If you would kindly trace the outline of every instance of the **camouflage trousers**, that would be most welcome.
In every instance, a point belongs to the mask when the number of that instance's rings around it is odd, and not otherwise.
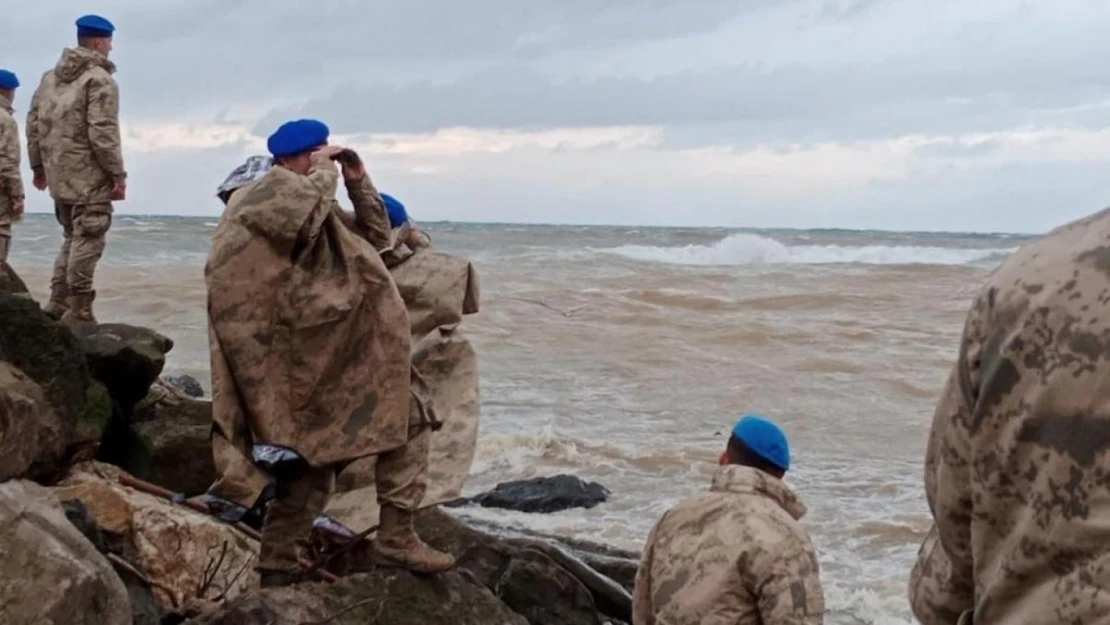
[[[93,282],[95,270],[106,246],[106,235],[111,225],[113,208],[111,204],[98,204],[84,206],[55,202],[55,213],[57,220],[63,227],[63,242],[55,263],[51,284],[52,290],[66,285],[71,295],[89,294],[93,292]]]
[[[314,520],[324,511],[334,487],[336,475],[341,467],[333,465],[319,468],[305,467],[291,475],[276,476],[277,492],[268,509],[263,523],[258,569],[264,571],[294,571],[298,569],[298,559],[302,546],[307,545]],[[402,447],[380,454],[376,463],[375,476],[379,502],[409,511],[416,511],[425,494],[431,430],[421,425],[410,426],[408,443]]]
[[[0,263],[6,263],[9,255],[11,239],[10,234],[0,233]]]

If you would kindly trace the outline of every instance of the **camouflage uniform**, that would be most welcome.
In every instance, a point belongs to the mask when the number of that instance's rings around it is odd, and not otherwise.
[[[1110,295],[1110,209],[1058,228],[1014,253],[988,280],[970,308],[956,362],[934,416],[925,461],[925,487],[935,526],[923,545],[911,577],[909,593],[915,615],[925,625],[956,623],[960,618],[980,624],[1007,623],[1104,623],[1110,613],[1110,522],[1110,329],[1110,318],[1105,314]]]
[[[756,469],[737,465],[727,465],[716,470],[710,490],[679,504],[665,514],[650,532],[635,582],[633,612],[633,625],[742,625],[817,624],[823,622],[824,602],[816,553],[805,530],[797,521],[805,514],[805,507],[786,483]]]
[[[55,68],[45,73],[32,99],[26,128],[30,166],[43,172],[55,203],[56,217],[63,228],[64,240],[56,261],[51,284],[50,309],[55,315],[69,304],[76,319],[91,320],[94,272],[105,248],[105,237],[112,220],[112,193],[115,183],[126,178],[121,149],[121,138],[118,120],[119,100],[118,86],[113,77],[115,65],[100,53],[84,48],[66,48]]]
[[[13,206],[23,200],[24,194],[20,171],[21,156],[18,137],[19,133],[17,123],[12,116],[13,111],[11,99],[5,94],[0,94],[0,263],[6,262],[10,247]]]
[[[376,550],[387,559],[418,570],[432,571],[454,563],[450,556],[432,551],[412,534],[411,513],[422,498],[428,445],[410,441],[410,338],[406,307],[376,249],[348,227],[335,197],[338,176],[334,163],[317,160],[308,177],[275,166],[261,179],[235,191],[217,229],[206,269],[213,376],[213,448],[219,479],[208,491],[210,501],[231,501],[246,510],[259,499],[268,479],[256,464],[268,465],[277,482],[277,494],[267,513],[258,568],[265,572],[291,572],[297,569],[298,544],[307,539],[314,520],[323,510],[334,486],[336,472],[349,463],[368,456],[378,456],[377,485],[385,504]],[[382,226],[367,195],[376,195],[367,179],[348,187],[362,226],[370,229]],[[260,444],[286,459],[277,463],[259,459]]]

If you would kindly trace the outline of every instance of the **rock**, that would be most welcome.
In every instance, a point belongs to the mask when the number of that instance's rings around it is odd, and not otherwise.
[[[66,429],[47,400],[40,386],[21,371],[8,363],[0,362],[0,482],[19,477],[29,477],[33,479],[47,479],[57,471],[67,449]]]
[[[188,496],[201,494],[215,481],[216,473],[211,448],[211,402],[188,397],[183,391],[156,381],[147,397],[135,407],[132,429],[137,436],[140,447],[134,449],[123,466],[135,476]]]
[[[153,383],[159,378],[165,363],[165,355],[172,350],[174,344],[172,340],[152,330],[123,324],[69,324],[70,329],[81,339],[81,345],[86,357],[90,374],[105,385],[113,399],[118,403],[125,416],[129,418],[134,406],[146,396]]]
[[[104,403],[89,406],[90,380],[80,343],[68,329],[48,317],[33,300],[0,293],[0,360],[14,366],[40,387],[59,424],[60,437],[71,447],[80,442],[79,433],[94,431],[108,420]],[[44,458],[41,466],[43,475],[52,468],[50,458]]]
[[[128,596],[123,584],[108,561],[96,549],[67,519],[59,502],[49,490],[27,481],[10,481],[0,485],[0,588],[0,617],[4,623],[64,623],[68,625],[126,625],[132,622]]]
[[[505,606],[486,588],[462,573],[456,571],[434,576],[418,576],[402,570],[383,570],[378,572],[347,577],[334,584],[305,584],[294,587],[253,591],[229,603],[214,613],[187,622],[193,625],[299,625],[309,623],[329,623],[333,625],[361,625],[369,623],[387,623],[394,625],[529,625],[528,621]]]
[[[233,598],[257,585],[257,577],[252,570],[258,554],[258,544],[229,525],[207,516],[122,485],[119,480],[126,474],[116,467],[97,463],[88,463],[76,467],[56,489],[57,497],[64,501],[79,500],[86,510],[88,519],[97,530],[110,538],[110,544],[150,581],[159,604],[166,609],[176,609],[196,600],[208,600],[220,595]],[[201,595],[197,594],[208,572],[213,580]]]
[[[442,511],[432,508],[417,514],[417,531],[431,546],[450,552],[459,559],[459,568],[468,572],[517,612],[541,619],[543,614],[558,615],[551,620],[531,621],[535,623],[571,623],[596,624],[600,622],[601,614],[626,621],[631,621],[631,600],[616,583],[605,578],[580,561],[575,562],[573,571],[555,561],[552,556],[574,559],[572,555],[559,549],[552,543],[530,539],[500,538],[465,525]]]
[[[166,385],[173,387],[181,391],[186,395],[193,398],[202,398],[204,395],[204,390],[201,384],[194,377],[187,375],[179,375],[175,376],[167,376],[163,378]]]
[[[596,483],[588,483],[574,476],[566,475],[553,476],[498,484],[494,490],[457,503],[476,503],[482,506],[531,513],[550,513],[575,508],[592,508],[608,499],[610,492],[603,486]]]
[[[24,282],[8,264],[5,262],[0,264],[0,293],[8,294],[29,296],[29,292]]]

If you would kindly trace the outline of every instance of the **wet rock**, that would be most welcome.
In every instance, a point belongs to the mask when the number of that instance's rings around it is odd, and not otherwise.
[[[200,382],[191,376],[187,375],[177,375],[175,376],[167,376],[163,378],[165,384],[181,391],[186,395],[193,398],[200,398],[204,397],[204,390]]]
[[[116,467],[97,463],[88,463],[77,467],[56,489],[57,498],[66,501],[79,501],[87,512],[88,521],[106,538],[108,545],[150,580],[155,598],[164,610],[173,610],[198,601],[210,600],[221,595],[232,598],[258,585],[253,569],[258,553],[258,544],[229,525],[207,516],[122,485],[119,480],[126,474]],[[203,588],[209,576],[212,581]]]
[[[550,513],[575,508],[592,508],[608,499],[610,491],[600,484],[584,481],[574,476],[566,475],[553,476],[498,484],[492,491],[452,504],[469,503],[476,503],[482,506],[531,513]]]
[[[46,398],[41,387],[21,371],[8,363],[0,362],[0,482],[22,476],[37,479],[47,478],[57,473],[67,447],[65,428]]]
[[[511,611],[486,588],[459,571],[432,576],[418,576],[401,570],[384,570],[377,572],[344,578],[334,584],[306,584],[288,588],[258,590],[241,597],[212,614],[188,621],[191,625],[296,625],[327,622],[336,625],[360,625],[368,623],[387,623],[394,625],[528,625],[528,621]]]
[[[146,396],[153,383],[159,378],[165,363],[165,355],[172,350],[174,344],[172,340],[152,330],[123,324],[69,324],[69,328],[79,337],[86,357],[90,374],[105,385],[113,399],[118,403],[125,416],[129,418],[134,406]]]
[[[0,614],[6,623],[64,623],[68,625],[118,625],[132,622],[128,596],[123,584],[108,561],[68,520],[59,502],[49,490],[27,481],[10,481],[0,484],[0,573]]]
[[[416,520],[418,533],[432,546],[450,552],[458,558],[460,569],[468,572],[518,613],[526,613],[540,620],[543,614],[558,615],[552,620],[531,621],[546,623],[599,623],[603,616],[631,621],[631,599],[618,585],[552,543],[526,538],[501,538],[466,525],[442,511],[433,508],[418,513]],[[569,569],[551,556],[561,557],[574,565]]]
[[[135,476],[188,496],[196,495],[205,491],[215,480],[216,474],[211,448],[211,402],[190,397],[180,390],[159,381],[153,385],[148,395],[135,409],[131,427],[137,438],[138,445],[132,450],[123,466]]]
[[[29,292],[25,284],[15,271],[6,263],[0,263],[0,293],[29,296]]]

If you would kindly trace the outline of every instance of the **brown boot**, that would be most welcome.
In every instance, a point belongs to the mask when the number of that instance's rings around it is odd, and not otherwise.
[[[67,302],[69,294],[68,287],[65,283],[52,286],[50,298],[47,304],[43,309],[46,314],[56,320],[61,319],[69,307]]]
[[[374,544],[375,559],[379,565],[404,568],[419,573],[437,573],[447,571],[455,565],[455,558],[450,554],[438,551],[429,546],[418,537],[414,530],[412,513],[387,504],[382,506],[380,513],[380,524]]]
[[[73,294],[69,295],[69,308],[62,317],[62,321],[71,321],[83,323],[98,323],[92,312],[92,304],[95,298],[95,291],[91,291],[87,293]]]

